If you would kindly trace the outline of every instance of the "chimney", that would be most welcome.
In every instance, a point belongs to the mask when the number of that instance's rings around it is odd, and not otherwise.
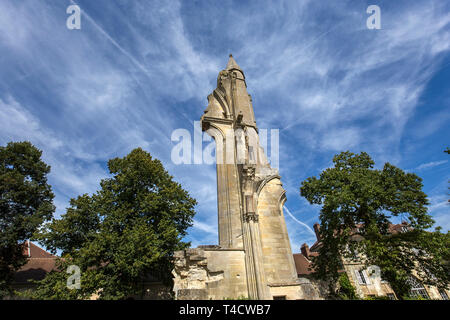
[[[310,252],[309,247],[305,242],[301,247],[301,253],[307,258],[309,258]]]
[[[317,240],[320,241],[320,225],[319,223],[315,223],[313,226],[316,236]]]

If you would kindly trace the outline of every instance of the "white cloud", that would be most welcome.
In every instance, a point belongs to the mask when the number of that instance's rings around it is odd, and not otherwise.
[[[26,109],[19,104],[13,97],[9,96],[4,100],[0,98],[0,137],[3,143],[15,140],[29,140],[36,144],[54,149],[61,147],[63,143],[60,139],[56,138],[54,132],[51,131],[43,132],[40,127],[39,120]]]
[[[418,170],[426,169],[438,166],[444,164],[448,162],[448,160],[443,160],[441,161],[434,161],[426,163],[424,163],[420,165],[415,169]]]
[[[430,205],[428,206],[428,210],[430,214],[433,214],[437,212],[441,209],[445,209],[443,208],[449,209],[445,206],[449,205],[448,200],[448,195],[434,195],[429,198],[430,202]]]
[[[136,1],[103,2],[107,13],[96,15],[95,4],[82,8],[86,17],[79,31],[68,31],[64,25],[65,4],[29,1],[0,3],[0,35],[1,71],[0,89],[17,88],[16,92],[0,92],[0,137],[3,141],[29,138],[41,146],[52,167],[55,184],[66,197],[97,189],[99,179],[107,174],[99,164],[112,157],[125,155],[134,147],[141,146],[149,150],[199,202],[195,228],[207,234],[204,241],[217,241],[213,231],[217,222],[217,192],[214,166],[175,166],[170,161],[171,129],[183,126],[188,129],[201,116],[207,96],[215,86],[217,74],[225,65],[230,50],[246,73],[248,89],[253,99],[259,128],[280,128],[281,174],[290,195],[288,206],[292,208],[300,206],[303,222],[309,209],[298,200],[299,178],[318,173],[316,168],[327,166],[329,153],[353,148],[368,151],[377,161],[399,162],[403,156],[399,149],[407,122],[416,111],[421,95],[449,49],[449,16],[438,1],[416,3],[383,11],[383,31],[365,30],[365,11],[351,1],[331,4],[314,1],[262,4],[250,3],[238,10],[231,3],[211,4],[192,9],[186,2]],[[292,243],[312,234],[287,220]],[[437,126],[431,125],[420,134],[433,133]],[[34,92],[21,89],[39,89],[40,95],[36,97]],[[194,230],[193,243],[199,243]]]
[[[436,45],[440,43],[447,43],[449,17],[435,1],[432,6],[424,2],[383,11],[384,30],[379,31],[367,30],[361,16],[360,7],[348,2],[341,2],[338,6],[313,4],[303,6],[303,13],[292,19],[297,12],[292,8],[286,9],[294,13],[283,12],[283,31],[267,35],[267,41],[261,42],[259,37],[253,37],[248,33],[257,31],[250,29],[244,38],[251,41],[244,43],[241,55],[248,61],[265,61],[264,68],[252,71],[249,89],[266,98],[265,90],[277,98],[285,116],[281,125],[300,141],[308,141],[311,134],[323,141],[322,146],[334,150],[362,145],[377,157],[386,155],[399,161],[400,157],[398,149],[405,125],[414,112],[424,88],[442,60],[441,53],[448,50],[448,45]],[[330,11],[339,18],[340,23],[306,19],[309,11],[325,15],[324,10]],[[266,118],[257,120],[270,123],[281,120],[270,113],[260,112]],[[254,17],[239,16],[239,20],[253,21]],[[308,143],[313,153],[318,144]],[[334,137],[335,125],[339,124],[339,131]],[[311,126],[313,130],[302,130],[302,126]],[[263,20],[270,21],[269,12]],[[299,21],[310,21],[311,25],[304,24]]]
[[[339,130],[335,130],[325,133],[322,142],[322,148],[329,149],[335,151],[344,151],[353,147],[359,144],[360,140],[359,133],[357,129],[353,128],[347,128]]]
[[[106,175],[105,170],[99,167],[98,164],[86,162],[82,166],[79,160],[74,156],[79,153],[73,150],[71,143],[66,143],[59,139],[52,130],[42,125],[39,119],[33,115],[13,98],[9,97],[5,101],[0,98],[0,141],[3,145],[10,141],[17,141],[28,140],[43,151],[42,159],[51,166],[50,181],[56,191],[66,196],[74,197],[80,194],[88,192],[94,192],[100,181],[100,179]],[[68,157],[60,157],[65,154],[71,155]],[[57,199],[57,203],[61,203],[61,199]]]
[[[207,233],[214,234],[212,235],[217,235],[217,226],[208,224],[197,220],[194,220],[193,228],[196,228]]]
[[[431,203],[428,207],[429,212],[433,217],[435,221],[435,226],[442,226],[444,233],[446,230],[450,230],[450,214],[449,216],[450,208],[450,202],[448,202],[449,197],[446,193],[446,195],[442,195],[430,197],[430,203]]]

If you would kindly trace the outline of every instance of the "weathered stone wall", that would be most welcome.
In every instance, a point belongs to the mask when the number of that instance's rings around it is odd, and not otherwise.
[[[175,260],[175,268],[173,272],[174,278],[174,287],[175,299],[182,300],[192,299],[193,300],[214,300],[248,298],[248,294],[245,263],[245,254],[243,250],[235,249],[222,249],[217,246],[205,246],[200,248],[189,249],[182,251],[177,251],[174,256]],[[290,282],[290,284],[282,283],[269,285],[270,298],[281,296],[288,300],[312,300],[321,299],[319,285],[310,279],[304,278],[296,279]]]
[[[230,298],[248,297],[244,256],[244,251],[239,249],[223,249],[212,246],[209,248],[196,248],[175,252],[174,287],[175,297],[180,300],[187,299],[203,300],[208,299],[218,300]]]
[[[296,280],[297,284],[293,285],[270,285],[270,291],[273,298],[282,297],[287,300],[318,300],[323,299],[319,293],[318,283],[306,278],[300,278]]]
[[[264,264],[264,269],[267,281],[269,285],[273,283],[289,283],[295,281],[297,277],[295,266],[282,208],[281,197],[284,192],[281,182],[279,178],[274,178],[267,182],[260,192],[258,199],[257,210],[259,217],[259,223],[262,246],[262,252]]]

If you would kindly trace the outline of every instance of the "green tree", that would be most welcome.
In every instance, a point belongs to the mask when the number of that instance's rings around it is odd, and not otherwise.
[[[47,175],[50,171],[50,167],[41,160],[42,152],[35,147],[29,142],[9,142],[6,147],[0,147],[0,297],[11,293],[10,285],[15,272],[26,263],[26,258],[23,254],[23,245],[26,239],[30,239],[44,221],[49,220],[52,216],[54,209],[52,202],[54,196],[51,190],[51,186],[47,183]]]
[[[408,277],[412,275],[413,270],[419,273],[424,282],[441,286],[447,286],[449,282],[449,270],[447,262],[449,257],[449,235],[441,233],[439,229],[434,232],[425,231],[435,223],[427,212],[428,199],[422,188],[422,179],[413,173],[407,173],[387,162],[381,170],[373,168],[374,162],[367,153],[354,154],[349,152],[343,152],[333,158],[334,167],[323,171],[319,178],[311,177],[304,181],[300,189],[300,194],[312,204],[321,205],[320,218],[321,230],[320,228],[321,245],[318,256],[313,262],[317,277],[330,281],[330,288],[334,288],[339,276],[338,270],[342,269],[342,257],[362,256],[366,265],[376,265],[381,267],[381,277],[390,282],[397,296],[401,298],[409,293]],[[408,221],[408,228],[399,233],[391,233],[389,229],[390,217],[400,217]]]
[[[359,296],[357,295],[356,290],[351,283],[346,273],[341,273],[338,279],[338,283],[337,298],[343,300],[358,300]]]
[[[409,280],[411,276],[417,276],[424,284],[433,285],[443,288],[447,288],[450,281],[450,268],[449,264],[450,258],[450,233],[441,233],[441,228],[437,227],[434,232],[417,229],[412,229],[406,232],[396,233],[384,235],[371,231],[368,233],[366,241],[360,242],[358,248],[367,255],[366,264],[370,264],[379,266],[382,272],[383,278],[387,280],[398,297],[402,299],[409,297],[411,287]]]
[[[87,298],[94,294],[99,294],[99,299],[124,299],[131,295],[141,294],[143,280],[149,275],[156,277],[169,284],[171,280],[172,258],[174,251],[186,248],[189,244],[182,241],[188,227],[192,225],[196,202],[178,183],[174,182],[159,160],[153,159],[149,153],[137,148],[123,158],[116,158],[109,161],[108,166],[112,177],[101,181],[101,189],[91,196],[85,194],[71,201],[66,213],[59,219],[55,219],[46,226],[46,231],[41,233],[39,241],[53,252],[60,248],[62,252],[61,271],[71,264],[79,266],[81,270],[81,289],[68,289],[64,286],[69,275],[63,272],[52,272],[40,283],[33,297],[41,299],[62,299]]]

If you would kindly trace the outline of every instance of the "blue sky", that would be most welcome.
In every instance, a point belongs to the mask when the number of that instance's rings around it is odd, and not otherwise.
[[[310,228],[318,219],[319,208],[311,206],[299,196],[300,182],[330,166],[333,155],[345,150],[369,152],[379,167],[388,162],[421,176],[431,203],[429,208],[438,225],[450,229],[448,198],[450,156],[442,152],[450,143],[450,3],[445,1],[249,1],[107,1],[5,0],[0,2],[0,144],[5,145],[8,141],[28,140],[43,150],[43,159],[53,167],[49,179],[56,195],[57,217],[64,212],[70,198],[98,190],[100,179],[108,177],[106,165],[107,159],[124,156],[136,147],[142,147],[161,160],[166,168],[199,202],[194,227],[190,229],[188,239],[194,244],[217,244],[216,174],[214,165],[175,165],[170,158],[172,146],[171,135],[176,128],[186,128],[193,134],[193,122],[199,120],[207,104],[207,95],[215,88],[217,73],[224,68],[231,52],[245,73],[259,128],[280,129],[280,171],[287,196],[286,206],[292,215],[285,214],[293,250],[297,252],[303,241],[312,244],[314,237]],[[81,30],[66,29],[66,8],[74,2],[81,7]],[[377,4],[381,10],[381,30],[370,30],[366,28],[367,6]]]

